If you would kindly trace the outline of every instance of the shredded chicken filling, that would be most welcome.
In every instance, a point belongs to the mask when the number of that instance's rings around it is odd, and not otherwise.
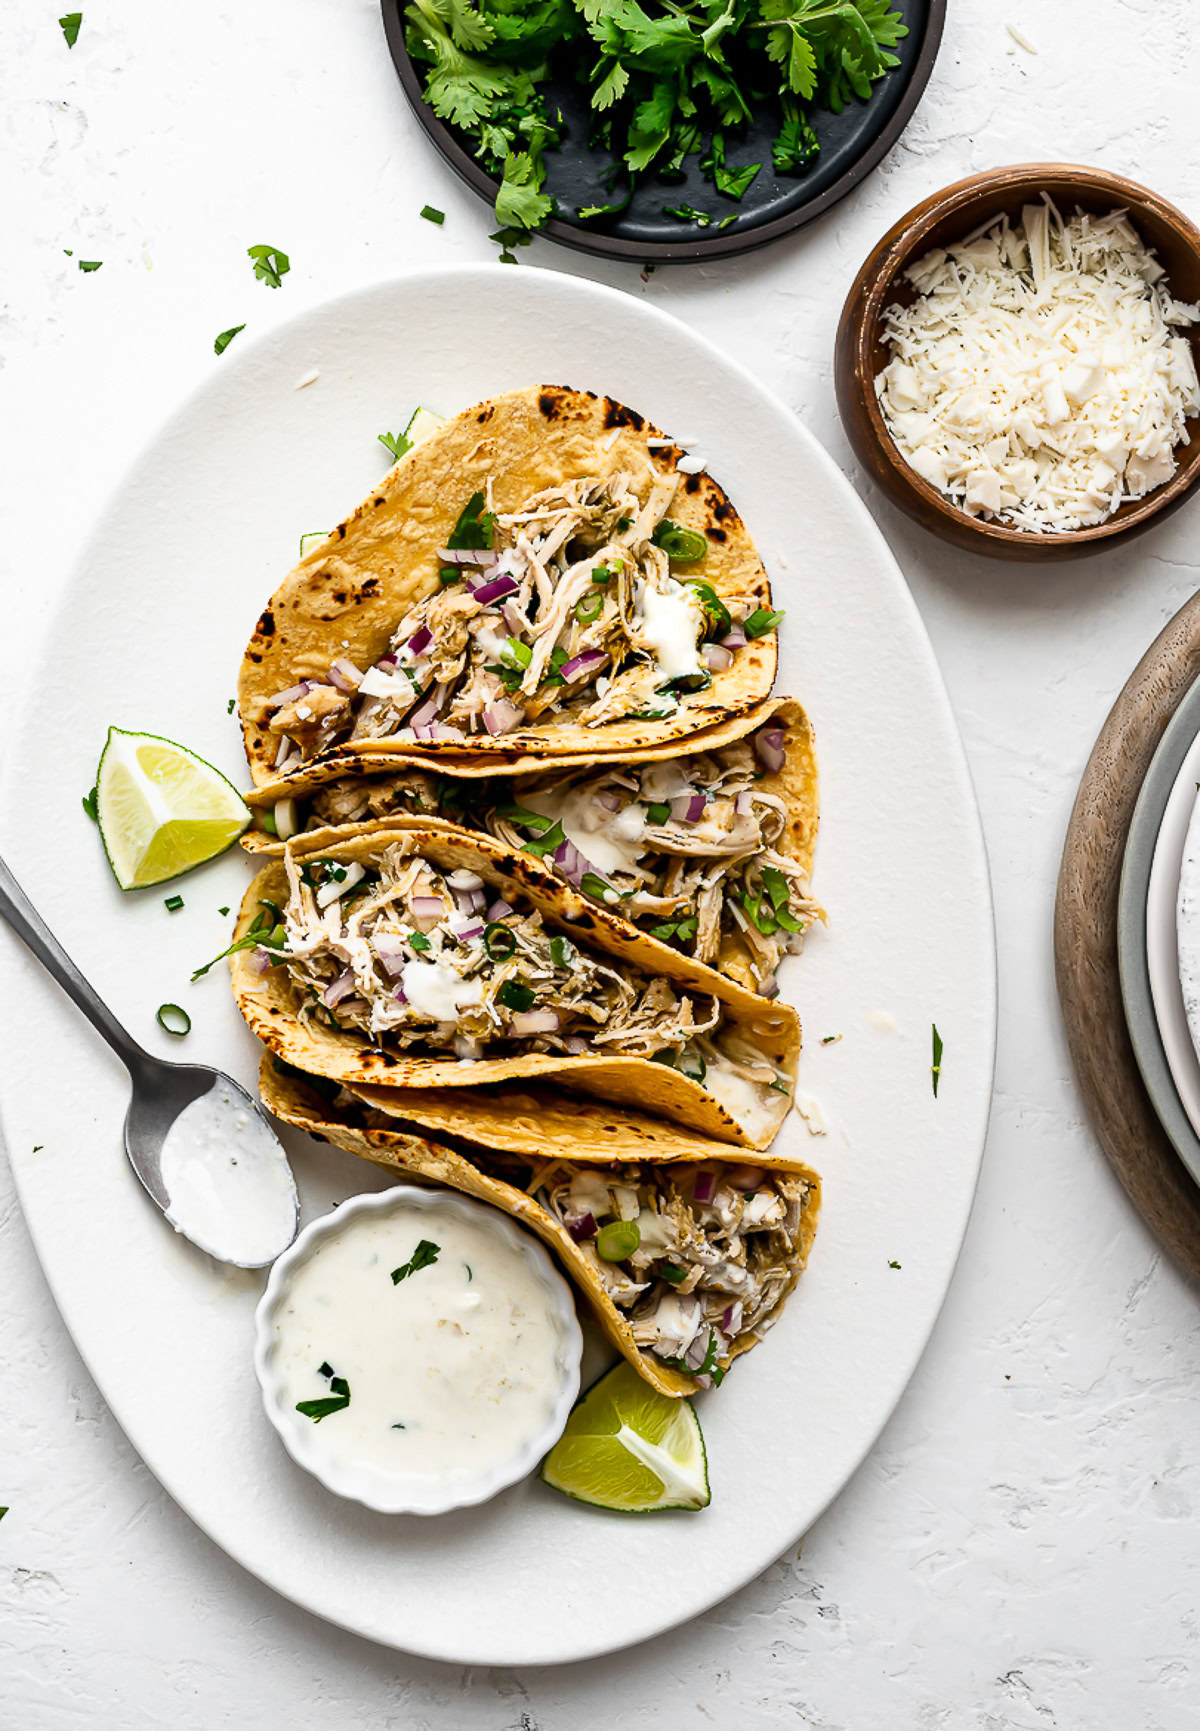
[[[789,822],[782,797],[762,788],[755,743],[747,739],[713,751],[657,763],[552,774],[515,785],[451,780],[418,770],[375,781],[363,778],[336,783],[314,794],[306,823],[312,828],[398,814],[437,815],[493,835],[510,847],[531,849],[583,893],[614,907],[639,927],[703,963],[717,963],[724,942],[738,937],[749,953],[752,972],[761,989],[771,991],[782,955],[799,951],[808,924],[825,916],[799,863],[778,846]]]
[[[491,511],[491,489],[469,501],[439,567],[439,585],[399,619],[385,654],[364,671],[344,656],[333,660],[323,678],[305,679],[269,700],[267,728],[280,739],[275,768],[284,771],[341,741],[365,739],[461,739],[565,720],[592,727],[630,716],[663,717],[678,708],[680,692],[704,688],[747,641],[740,627],[753,609],[757,636],[778,622],[752,599],[721,599],[702,581],[672,577],[669,553],[655,540],[679,481],[674,473],[654,479],[643,499],[632,476],[619,472],[605,479],[586,478],[545,490],[512,513]]]

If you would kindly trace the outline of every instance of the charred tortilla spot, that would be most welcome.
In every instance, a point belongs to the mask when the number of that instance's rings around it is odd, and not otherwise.
[[[645,419],[635,411],[606,398],[604,425],[606,429],[628,427],[639,432],[645,428]]]
[[[275,631],[275,624],[273,612],[268,607],[260,617],[256,629],[258,635],[264,637],[271,637]]]
[[[494,415],[495,411],[494,407],[489,405],[480,410],[476,418],[479,425],[486,424]]]
[[[360,599],[364,599],[377,595],[380,591],[380,579],[373,577],[369,577],[361,584]]]
[[[726,531],[722,529],[714,527],[710,527],[706,531],[708,538],[713,541],[719,543],[724,543],[727,539]]]
[[[248,651],[248,659],[249,659],[258,665],[263,660],[262,654],[255,651]]]
[[[719,497],[713,500],[713,514],[720,523],[729,519],[736,519],[737,514],[731,502],[727,498]]]
[[[702,477],[698,474],[690,474],[685,477],[684,484],[684,489],[688,494],[693,495],[697,493],[700,489],[702,481]]]
[[[566,392],[558,388],[548,388],[538,395],[538,407],[544,418],[551,421],[561,418],[566,418]]]

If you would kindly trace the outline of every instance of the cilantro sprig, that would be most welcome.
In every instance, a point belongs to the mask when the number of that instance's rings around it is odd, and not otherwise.
[[[546,152],[558,147],[563,131],[561,115],[545,98],[552,69],[569,71],[586,89],[592,113],[591,146],[615,159],[596,179],[608,195],[575,211],[583,221],[602,219],[626,208],[639,181],[650,175],[678,183],[694,156],[718,197],[739,204],[766,164],[737,160],[740,129],[767,104],[773,104],[772,166],[776,174],[801,174],[820,150],[810,116],[817,107],[839,112],[853,99],[868,100],[875,84],[899,59],[892,51],[908,30],[891,0],[493,0],[411,0],[406,9],[408,50],[424,73],[426,99],[437,115],[460,131],[478,159],[500,182],[495,206],[502,263],[517,263],[515,250],[557,210],[546,188]],[[682,204],[670,213],[705,227],[713,215]]]

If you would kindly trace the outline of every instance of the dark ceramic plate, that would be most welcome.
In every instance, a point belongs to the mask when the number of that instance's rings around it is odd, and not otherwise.
[[[565,214],[548,222],[540,232],[560,242],[592,254],[642,262],[682,262],[732,256],[766,244],[816,218],[853,190],[881,161],[906,127],[928,82],[942,34],[947,0],[896,0],[910,32],[896,48],[900,63],[875,85],[869,102],[854,101],[839,115],[817,110],[810,116],[822,148],[810,168],[800,175],[777,175],[772,165],[773,110],[748,128],[728,154],[731,168],[759,160],[764,165],[739,205],[720,195],[700,173],[698,157],[689,158],[685,179],[668,183],[652,178],[639,185],[628,208],[616,215],[585,223]],[[614,160],[608,152],[587,149],[590,110],[582,88],[564,77],[545,86],[551,102],[561,108],[567,126],[562,148],[547,153],[547,191],[557,197],[562,212],[606,201],[605,173]],[[430,138],[460,177],[491,205],[496,195],[497,182],[468,151],[457,131],[438,118],[423,100],[421,72],[410,59],[404,41],[404,0],[382,0],[383,19],[390,51],[404,90]],[[713,214],[711,228],[666,215],[663,208],[685,205]],[[718,232],[715,222],[735,212],[736,220]]]

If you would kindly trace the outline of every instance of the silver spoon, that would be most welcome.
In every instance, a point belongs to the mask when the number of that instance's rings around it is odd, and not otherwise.
[[[170,1063],[149,1054],[128,1035],[71,961],[32,906],[4,861],[0,858],[0,914],[123,1061],[132,1081],[132,1094],[124,1126],[125,1150],[139,1181],[178,1232],[221,1261],[247,1268],[267,1266],[293,1241],[299,1226],[299,1199],[287,1157],[265,1113],[249,1093],[227,1075],[204,1065]],[[183,1131],[176,1131],[169,1157],[175,1205],[164,1177],[162,1157],[170,1134],[188,1107],[213,1093],[213,1106],[203,1114],[217,1134],[216,1160],[187,1166],[186,1153],[196,1151],[198,1123],[194,1114]],[[247,1234],[246,1204],[265,1205],[268,1218],[264,1235]],[[210,1140],[200,1151],[207,1156],[215,1146]]]

